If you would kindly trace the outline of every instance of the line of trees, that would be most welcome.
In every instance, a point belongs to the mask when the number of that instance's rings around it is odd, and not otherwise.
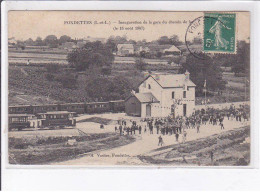
[[[43,39],[40,37],[38,37],[34,40],[31,38],[28,39],[22,42],[23,41],[18,41],[21,42],[26,46],[48,46],[52,48],[56,48],[60,45],[61,45],[66,42],[74,42],[76,41],[69,36],[65,35],[62,35],[59,39],[57,36],[53,35],[48,35]]]

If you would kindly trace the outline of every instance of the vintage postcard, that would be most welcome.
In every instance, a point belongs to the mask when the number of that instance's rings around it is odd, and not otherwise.
[[[77,166],[161,166],[171,167],[238,166],[250,166],[252,160],[250,147],[250,12],[217,12],[126,11],[8,11],[8,130],[8,163],[12,166],[24,165]]]

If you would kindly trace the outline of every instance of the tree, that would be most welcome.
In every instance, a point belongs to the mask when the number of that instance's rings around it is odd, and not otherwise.
[[[174,56],[176,57],[171,57],[168,62],[170,64],[174,63],[175,64],[180,64],[182,57],[180,56]]]
[[[86,84],[86,88],[85,88],[88,94],[92,99],[96,99],[105,101],[122,99],[126,98],[132,87],[130,84],[129,80],[123,77],[119,76],[112,78],[102,77],[97,77],[89,80]]]
[[[58,40],[56,36],[54,35],[49,35],[44,39],[44,43],[51,48],[57,48],[58,46]]]
[[[116,36],[114,39],[116,44],[122,44],[127,42],[127,37],[126,36],[120,37],[122,36]]]
[[[186,63],[183,64],[182,74],[183,73],[187,70],[190,72],[190,78],[196,85],[196,92],[199,96],[203,93],[203,89],[205,80],[207,81],[207,89],[213,91],[218,89],[222,89],[222,91],[225,87],[226,82],[222,80],[222,71],[219,65],[215,65],[212,58],[202,53],[199,55],[205,59],[203,60],[201,59],[193,56],[192,54],[189,54],[186,59]]]
[[[112,48],[108,45],[107,44],[103,44],[99,41],[95,41],[97,42],[87,42],[85,46],[80,49],[75,50],[71,52],[67,55],[67,59],[69,63],[72,67],[75,67],[77,71],[83,71],[87,69],[94,69],[98,68],[98,69],[106,66],[110,66],[113,62],[114,60],[114,56],[112,52]]]
[[[127,42],[130,44],[134,44],[135,46],[137,42],[134,40],[131,39]]]
[[[156,57],[159,58],[161,58],[163,55],[163,53],[159,51],[156,53]]]
[[[164,45],[171,44],[171,39],[168,38],[168,36],[163,36],[158,39],[158,43],[161,45]]]
[[[235,54],[215,55],[214,58],[214,63],[217,65],[228,67],[230,66],[232,71],[237,75],[240,73],[245,74],[249,77],[250,71],[250,44],[245,41],[238,41],[237,46],[237,53]]]
[[[143,58],[147,57],[146,56],[146,52],[145,51],[141,51],[140,53],[140,57]]]
[[[250,75],[250,44],[245,41],[239,41],[238,44],[237,49],[237,53],[234,57],[234,59],[231,64],[232,67],[232,71],[236,73],[237,75],[240,71],[240,73],[245,74],[248,78]]]
[[[180,41],[178,36],[177,35],[173,35],[169,38],[168,36],[163,36],[161,37],[157,40],[158,44],[162,45],[166,45],[169,44],[177,46],[182,44],[182,42]]]
[[[114,38],[112,37],[111,37],[107,40],[106,44],[112,51],[113,52],[117,52],[118,48],[117,50],[117,44]]]
[[[16,49],[21,48],[23,50],[26,48],[25,43],[22,41],[17,41],[16,47],[18,48]]]
[[[63,36],[62,35],[58,41],[60,45],[66,42],[70,42],[72,40],[70,36],[64,35]]]
[[[172,44],[176,46],[180,45],[183,43],[178,39],[180,38],[176,35],[174,35],[170,37],[171,43]]]
[[[35,42],[36,46],[43,46],[44,45],[43,41],[41,37],[37,37]]]
[[[192,40],[193,44],[200,44],[198,45],[202,44],[202,39],[199,37],[194,37],[193,42]]]
[[[136,70],[137,68],[140,72],[141,71],[145,70],[145,68],[147,65],[143,60],[142,58],[138,58],[135,60],[135,64]]]
[[[231,71],[235,73],[236,77],[237,76],[240,74],[245,74],[245,69],[244,65],[240,64],[238,64],[233,66],[232,65]]]
[[[30,46],[34,45],[34,41],[30,38],[26,40],[25,43],[26,46]]]

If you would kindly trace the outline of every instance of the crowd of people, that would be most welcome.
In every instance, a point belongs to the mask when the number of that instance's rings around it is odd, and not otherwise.
[[[120,133],[120,135],[132,135],[137,134],[141,135],[143,133],[155,134],[159,134],[158,141],[158,145],[160,146],[164,145],[162,136],[167,135],[175,135],[176,142],[179,142],[179,138],[181,135],[183,144],[187,138],[187,131],[190,129],[195,129],[197,133],[200,133],[200,129],[201,125],[206,125],[206,124],[219,126],[221,130],[225,129],[224,123],[224,119],[233,120],[239,122],[249,121],[250,112],[249,105],[241,105],[237,108],[231,106],[228,108],[220,109],[210,108],[193,111],[195,112],[189,117],[178,116],[174,118],[170,116],[166,118],[148,118],[142,119],[137,125],[137,121],[133,120],[119,120],[115,127],[115,131]]]

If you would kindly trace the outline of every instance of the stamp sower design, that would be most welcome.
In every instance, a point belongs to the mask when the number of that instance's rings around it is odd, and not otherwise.
[[[224,13],[205,13],[204,18],[205,16],[204,23],[204,46],[203,48],[205,52],[218,52],[235,53],[236,49],[235,32],[236,24],[235,26],[236,18],[236,14]]]

